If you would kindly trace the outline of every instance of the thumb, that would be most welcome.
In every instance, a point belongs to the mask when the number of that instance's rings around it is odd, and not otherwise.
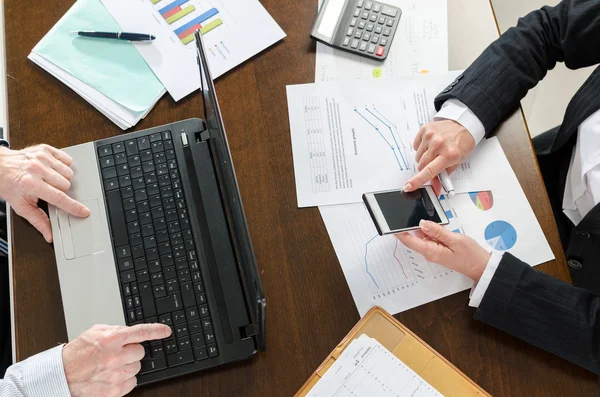
[[[52,231],[49,218],[46,214],[40,207],[27,205],[23,208],[14,208],[16,213],[24,218],[42,234],[45,239],[48,243],[52,243]]]
[[[421,220],[419,225],[422,231],[426,236],[435,240],[445,245],[446,246],[450,246],[454,241],[455,235],[440,225],[430,221]]]

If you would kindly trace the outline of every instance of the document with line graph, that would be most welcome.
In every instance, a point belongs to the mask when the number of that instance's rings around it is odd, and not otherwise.
[[[411,397],[443,397],[438,391],[376,340],[363,334],[358,338],[351,342],[307,395],[307,397]]]
[[[297,193],[299,207],[362,202],[362,193],[401,188],[416,172],[415,155],[412,145],[420,126],[432,120],[436,112],[433,103],[435,96],[456,78],[460,72],[444,72],[446,73],[409,76],[390,79],[364,80],[287,86],[287,92]],[[456,191],[482,190],[487,187],[488,179],[486,175],[473,171],[468,160],[452,175]]]
[[[193,34],[197,29],[201,31],[207,51],[212,75],[216,78],[285,37],[285,34],[259,1],[234,0],[102,0],[108,10],[124,31],[141,32],[155,35],[157,38],[151,43],[134,43],[137,49],[174,99],[177,101],[199,88],[200,80],[197,65]]]

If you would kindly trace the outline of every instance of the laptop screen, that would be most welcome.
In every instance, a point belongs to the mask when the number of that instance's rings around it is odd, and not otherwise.
[[[218,181],[220,186],[226,214],[232,231],[231,235],[237,258],[238,265],[252,320],[255,330],[247,330],[251,334],[256,335],[259,350],[265,350],[265,299],[251,242],[230,152],[212,77],[208,63],[205,49],[200,32],[196,31],[195,35],[197,52],[197,61],[200,69],[201,89],[203,96],[205,118],[210,137],[209,141],[217,172]]]

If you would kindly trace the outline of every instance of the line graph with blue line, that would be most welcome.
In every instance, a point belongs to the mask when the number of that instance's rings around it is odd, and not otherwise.
[[[398,130],[397,125],[384,115],[374,106],[366,106],[362,107],[354,107],[355,114],[364,122],[367,129],[374,132],[373,136],[378,137],[383,141],[392,152],[400,171],[409,171],[413,168],[411,160],[414,156],[411,145],[407,146],[405,141]]]

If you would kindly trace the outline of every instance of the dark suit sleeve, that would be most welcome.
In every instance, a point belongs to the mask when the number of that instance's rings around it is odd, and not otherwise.
[[[487,48],[459,79],[437,97],[435,103],[437,110],[447,99],[457,98],[470,108],[483,123],[488,138],[499,123],[515,110],[526,93],[538,83],[557,62],[564,62],[568,68],[575,69],[600,63],[600,1],[590,0],[564,0],[555,7],[545,7],[540,10],[535,11],[520,19],[517,27],[511,28]]]
[[[568,360],[595,373],[600,375],[600,298],[586,289],[577,288],[533,269],[527,264],[507,253],[503,257],[473,318],[511,334],[524,341]]]

